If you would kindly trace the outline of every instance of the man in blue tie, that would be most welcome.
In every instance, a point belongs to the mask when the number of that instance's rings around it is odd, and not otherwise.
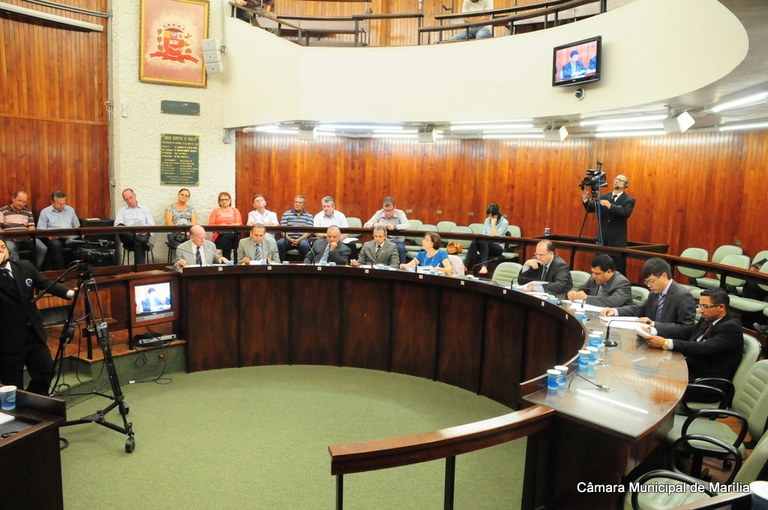
[[[341,234],[340,229],[336,226],[331,226],[327,229],[325,238],[317,239],[304,259],[304,264],[320,264],[333,263],[337,265],[348,265],[351,252],[350,248],[341,241]]]
[[[687,289],[670,278],[671,268],[667,262],[659,258],[652,258],[647,260],[642,269],[642,279],[651,292],[645,302],[640,305],[632,304],[615,308],[605,308],[601,311],[601,315],[608,316],[634,316],[638,317],[649,326],[655,328],[658,335],[676,338],[686,338],[688,329],[694,322],[696,303],[694,298]]]

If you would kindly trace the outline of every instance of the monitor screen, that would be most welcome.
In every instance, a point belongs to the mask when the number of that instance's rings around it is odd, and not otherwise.
[[[131,283],[132,323],[133,327],[138,327],[165,322],[170,322],[176,320],[176,297],[173,278],[161,277],[152,279],[138,280]]]
[[[601,72],[602,50],[601,46],[602,36],[598,36],[555,47],[553,51],[553,65],[552,86],[565,86],[601,80]]]

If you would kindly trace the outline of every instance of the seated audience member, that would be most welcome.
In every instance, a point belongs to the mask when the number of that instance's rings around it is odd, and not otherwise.
[[[422,246],[423,250],[418,253],[417,256],[406,264],[400,264],[400,269],[407,269],[418,266],[427,266],[435,268],[436,271],[441,272],[448,276],[453,275],[453,268],[447,252],[441,248],[442,241],[440,236],[435,232],[429,232],[424,235],[422,242]]]
[[[503,244],[494,241],[479,239],[475,239],[470,243],[465,260],[465,264],[469,272],[473,271],[476,265],[480,265],[479,274],[488,274],[487,265],[490,257],[499,257],[503,252]],[[483,229],[483,234],[489,236],[502,236],[506,235],[509,224],[496,203],[490,203],[487,208],[486,213],[487,216],[484,222]],[[479,262],[477,255],[479,252]]]
[[[0,209],[0,232],[9,234],[14,233],[35,230],[35,224],[32,212],[26,208],[28,200],[28,194],[24,191],[19,190],[15,193],[10,204]],[[17,261],[19,260],[18,250],[33,250],[37,269],[42,268],[45,258],[47,250],[47,246],[39,239],[35,239],[34,249],[31,239],[23,237],[17,237],[12,239],[9,237],[4,240],[10,255],[10,260]]]
[[[377,224],[373,229],[373,240],[364,243],[360,253],[359,260],[351,260],[350,263],[354,268],[360,265],[383,265],[398,268],[399,264],[399,257],[397,251],[397,247],[394,243],[387,239],[387,228],[381,224]]]
[[[324,196],[321,202],[322,211],[316,214],[313,219],[313,227],[323,227],[336,226],[340,228],[348,228],[349,226],[345,215],[341,211],[335,210],[335,200],[330,196]],[[341,234],[341,241],[349,247],[351,254],[351,258],[356,258],[357,254],[356,239],[351,238],[346,234]],[[318,239],[326,234],[317,234]]]
[[[332,226],[328,228],[324,237],[317,239],[304,259],[304,264],[321,264],[334,263],[337,265],[348,265],[350,258],[350,249],[341,240],[341,233],[338,227]]]
[[[534,257],[525,262],[518,277],[518,283],[525,286],[522,290],[529,292],[534,291],[552,294],[563,294],[572,288],[572,280],[569,267],[561,257],[556,255],[554,244],[550,241],[541,241],[536,246]],[[535,284],[532,282],[547,282],[542,284]]]
[[[226,264],[228,259],[217,254],[217,248],[213,242],[206,240],[206,233],[204,228],[199,225],[193,225],[190,229],[190,235],[188,240],[180,244],[176,249],[177,258],[175,262],[176,269],[180,269],[188,265],[196,265],[201,266],[215,264]]]
[[[165,213],[165,226],[187,226],[196,225],[199,223],[195,208],[188,204],[191,196],[190,190],[186,188],[181,188],[177,194],[177,200],[166,208]],[[187,240],[189,236],[189,232],[177,232],[169,232],[167,236],[169,248],[174,249]]]
[[[279,225],[277,216],[275,212],[266,209],[267,202],[265,196],[261,194],[255,194],[252,200],[254,209],[248,213],[247,222],[247,226],[252,226],[257,224],[261,224],[265,226],[277,226]],[[266,238],[274,240],[276,235],[266,232]]]
[[[282,261],[288,261],[287,250],[294,248],[298,249],[301,260],[305,259],[307,254],[310,250],[310,244],[308,240],[310,236],[309,232],[302,233],[298,232],[286,232],[283,237],[277,241],[280,259]],[[313,217],[305,208],[306,198],[302,195],[297,195],[294,199],[294,208],[284,212],[281,218],[280,225],[294,227],[313,227]]]
[[[388,196],[383,199],[382,208],[374,214],[363,226],[369,228],[379,225],[385,226],[389,232],[399,229],[410,229],[410,224],[404,211],[400,209],[395,209],[395,198]],[[407,251],[404,244],[405,238],[404,236],[389,235],[389,240],[396,244],[400,263],[405,263],[407,260]]]
[[[471,39],[480,39],[493,37],[493,27],[489,25],[487,26],[477,27],[465,28],[451,38],[452,41]],[[462,9],[462,13],[468,13],[486,11],[494,9],[493,0],[463,0]],[[480,17],[465,18],[465,22],[474,21],[481,21]]]
[[[687,289],[670,278],[671,268],[667,262],[659,258],[651,258],[646,261],[642,269],[642,279],[651,292],[647,300],[641,305],[630,304],[625,306],[604,308],[600,314],[606,316],[634,316],[639,317],[650,326],[656,328],[658,335],[675,338],[685,338],[689,328],[694,322],[696,303],[694,298]]]
[[[211,211],[209,218],[209,225],[214,226],[222,225],[229,226],[238,226],[243,225],[241,214],[239,210],[232,206],[232,200],[231,195],[227,192],[220,192],[218,198],[219,206]],[[218,249],[222,250],[222,255],[230,260],[232,259],[240,237],[239,233],[235,231],[217,231],[214,234],[212,238]]]
[[[571,290],[566,297],[571,300],[579,300],[591,305],[609,307],[618,307],[632,304],[631,285],[625,276],[615,270],[615,264],[612,258],[605,254],[599,254],[591,261],[591,276],[587,282],[577,289]]]
[[[146,207],[139,205],[135,192],[131,188],[126,188],[122,193],[122,197],[125,203],[116,213],[115,226],[126,226],[130,227],[141,226],[154,226],[155,224],[151,211]],[[152,234],[147,232],[138,232],[134,233],[120,233],[119,237],[125,249],[134,251],[134,259],[136,264],[144,264],[146,260],[146,252],[148,249],[149,241]]]
[[[570,54],[570,61],[563,65],[561,72],[561,79],[569,79],[582,77],[586,75],[587,69],[581,60],[578,50],[572,50]]]
[[[53,191],[51,195],[52,204],[41,211],[37,225],[38,230],[80,228],[80,222],[74,209],[66,204],[66,194],[62,191]],[[64,237],[49,237],[41,238],[42,242],[47,245],[49,252],[53,268],[58,270],[63,269],[67,266],[64,255],[64,246],[71,246],[77,242],[78,236],[72,235]]]
[[[279,254],[275,240],[267,237],[266,233],[266,229],[264,225],[258,223],[253,225],[249,237],[241,240],[238,245],[237,252],[237,262],[246,266],[252,262],[262,262],[260,261],[280,263]]]
[[[743,352],[743,338],[740,320],[729,312],[730,299],[725,290],[718,288],[704,290],[699,299],[698,307],[701,312],[701,318],[697,324],[690,323],[681,327],[678,334],[673,337],[651,336],[645,339],[651,347],[679,352],[685,356],[691,381],[701,377],[720,378],[731,380],[741,360]]]

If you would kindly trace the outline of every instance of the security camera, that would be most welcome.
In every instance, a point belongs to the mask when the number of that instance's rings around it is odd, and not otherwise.
[[[580,87],[575,90],[575,98],[580,101],[583,100],[584,97],[586,93],[584,88],[583,88]]]

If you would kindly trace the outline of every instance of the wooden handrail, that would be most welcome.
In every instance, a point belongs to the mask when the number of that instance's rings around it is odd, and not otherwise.
[[[351,443],[335,444],[327,447],[331,458],[331,473],[335,475],[362,472],[414,464],[448,457],[470,452],[500,444],[536,433],[546,428],[554,412],[551,408],[540,406],[528,408],[485,420],[434,431],[392,438]]]
[[[540,9],[555,6],[569,2],[571,0],[550,0],[544,2],[494,9],[465,13],[456,13],[439,15],[435,15],[434,18],[439,21],[446,19],[453,19],[468,18],[486,16],[497,17],[521,12],[534,9]],[[602,0],[593,0],[597,2]]]

